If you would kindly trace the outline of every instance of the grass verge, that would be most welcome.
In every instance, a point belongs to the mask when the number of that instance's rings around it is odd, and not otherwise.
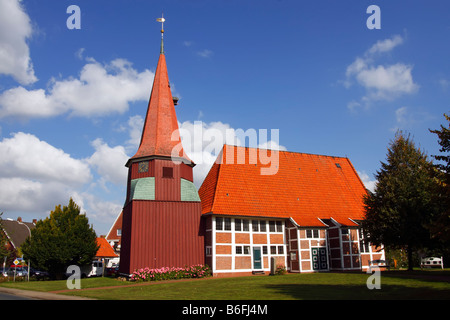
[[[318,299],[325,300],[345,300],[350,299],[354,300],[431,299],[450,299],[450,271],[390,271],[381,273],[381,289],[368,290],[366,283],[369,275],[364,273],[332,273],[290,274],[279,276],[258,276],[227,278],[212,278],[191,280],[167,281],[140,283],[123,282],[110,278],[102,278],[82,279],[81,284],[81,290],[72,290],[59,293],[64,294],[111,300],[314,300]],[[20,289],[43,291],[54,291],[67,290],[66,281],[35,281],[37,282],[4,283],[0,285]]]

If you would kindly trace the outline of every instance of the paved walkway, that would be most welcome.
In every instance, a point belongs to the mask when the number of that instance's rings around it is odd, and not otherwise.
[[[22,297],[39,300],[95,300],[89,298],[73,296],[64,295],[48,292],[44,292],[27,290],[23,290],[10,288],[0,287],[0,292],[1,292]]]

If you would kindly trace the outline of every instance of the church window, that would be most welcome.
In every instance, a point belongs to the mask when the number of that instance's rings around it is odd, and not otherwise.
[[[225,218],[224,221],[224,230],[231,231],[231,218]]]
[[[282,225],[281,221],[276,221],[276,232],[282,232]]]
[[[249,231],[249,220],[242,220],[243,222],[243,231]]]
[[[219,217],[217,217],[216,220],[216,230],[223,230],[223,218]]]
[[[252,220],[252,231],[254,232],[258,232],[259,230],[259,221],[257,220]]]
[[[240,219],[235,219],[235,231],[241,231],[242,229],[242,220]]]
[[[266,221],[264,220],[260,220],[260,231],[262,232],[266,232]]]
[[[269,231],[271,232],[275,232],[275,221],[269,221]]]
[[[173,178],[173,168],[169,167],[163,167],[163,173],[162,177],[165,178]]]

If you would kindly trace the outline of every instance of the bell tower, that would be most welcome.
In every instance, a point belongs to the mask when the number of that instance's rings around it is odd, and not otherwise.
[[[205,254],[200,199],[193,181],[193,168],[196,164],[184,153],[179,132],[173,97],[171,93],[164,51],[163,35],[165,31],[161,28],[161,48],[139,147],[135,155],[126,164],[128,171],[127,192],[123,212],[122,241],[120,259],[120,273],[129,275],[138,268],[182,267],[189,265],[205,263]],[[163,17],[156,20],[163,24],[165,20]]]

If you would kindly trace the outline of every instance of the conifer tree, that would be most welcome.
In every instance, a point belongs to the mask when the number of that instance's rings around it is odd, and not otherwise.
[[[439,213],[431,224],[430,228],[433,235],[435,237],[448,246],[450,243],[450,116],[444,113],[444,116],[448,122],[448,127],[441,125],[439,130],[430,130],[430,132],[438,135],[438,142],[441,147],[440,150],[441,154],[432,157],[441,162],[435,164],[436,172],[439,184],[435,194],[435,201],[440,204]]]
[[[376,174],[377,183],[373,193],[369,191],[364,200],[366,215],[363,227],[368,235],[368,240],[375,245],[383,245],[387,248],[398,249],[406,249],[408,256],[408,269],[412,270],[413,265],[412,254],[415,250],[429,246],[430,234],[427,228],[435,211],[432,195],[435,182],[431,176],[432,164],[428,159],[424,152],[417,148],[409,135],[405,136],[402,132],[397,132],[395,138],[390,144],[387,154],[387,163],[381,162],[381,168]]]
[[[54,211],[51,212],[49,217],[38,221],[35,228],[31,232],[31,237],[28,237],[21,248],[26,260],[30,259],[32,267],[48,271],[53,278],[60,278],[64,275],[66,268],[70,265],[84,266],[90,264],[97,253],[98,247],[96,240],[96,234],[92,227],[88,223],[88,219],[85,214],[80,214],[80,208],[71,198],[67,206],[56,206]]]

